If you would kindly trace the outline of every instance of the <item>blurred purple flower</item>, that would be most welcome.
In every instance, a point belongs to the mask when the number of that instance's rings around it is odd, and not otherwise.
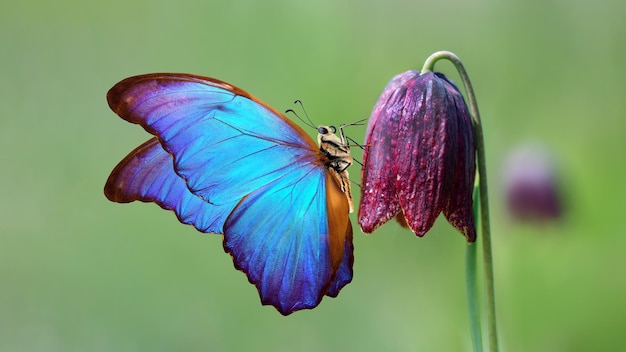
[[[423,236],[431,227],[440,213],[471,242],[475,241],[476,233],[472,208],[472,196],[475,173],[475,146],[473,125],[462,95],[456,86],[441,73],[408,71],[396,76],[388,83],[375,105],[368,124],[365,142],[362,191],[358,217],[359,224],[364,232],[370,233],[395,216],[418,236]]]
[[[535,146],[522,146],[514,149],[508,155],[504,164],[503,174],[505,195],[508,211],[513,218],[520,221],[539,222],[547,220],[561,218],[563,211],[563,206],[555,164],[550,154],[543,148]]]

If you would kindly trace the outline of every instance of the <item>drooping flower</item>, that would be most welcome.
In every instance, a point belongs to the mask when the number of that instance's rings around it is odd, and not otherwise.
[[[550,220],[562,218],[564,207],[558,174],[552,155],[543,147],[535,145],[525,145],[513,149],[507,156],[503,168],[503,184],[508,212],[513,219],[518,221],[539,223]]]
[[[439,214],[443,212],[448,221],[464,235],[469,243],[476,240],[475,222],[472,210],[472,197],[475,173],[475,146],[473,125],[462,95],[456,86],[441,73],[426,72],[422,73],[410,70],[395,76],[384,89],[373,110],[367,127],[362,174],[362,191],[358,217],[359,224],[365,233],[370,233],[395,216],[406,223],[417,236],[423,236],[432,226]]]

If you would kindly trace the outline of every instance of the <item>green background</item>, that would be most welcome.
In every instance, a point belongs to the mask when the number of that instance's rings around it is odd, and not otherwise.
[[[325,298],[318,308],[283,317],[271,307],[261,306],[257,292],[222,250],[221,236],[200,234],[154,204],[119,205],[106,201],[101,188],[116,162],[149,137],[142,129],[119,119],[106,105],[105,94],[112,85],[127,76],[158,71],[186,72],[216,77],[242,87],[278,109],[292,108],[293,99],[302,99],[310,116],[317,124],[340,124],[367,118],[381,90],[392,76],[407,69],[420,69],[426,57],[436,50],[452,50],[463,60],[473,82],[484,121],[490,182],[500,340],[504,351],[626,351],[626,263],[625,100],[626,3],[617,0],[579,1],[342,1],[46,1],[2,2],[0,17],[0,351],[470,351],[470,343],[464,287],[464,239],[442,220],[421,240],[392,222],[368,237],[356,229],[354,279],[335,299]],[[556,158],[568,200],[565,220],[555,224],[519,226],[506,218],[499,181],[503,159],[510,147],[533,141],[546,146]],[[459,81],[450,63],[440,62],[435,67]],[[362,142],[365,127],[349,128],[349,135]],[[352,178],[358,183],[360,169],[351,167]]]

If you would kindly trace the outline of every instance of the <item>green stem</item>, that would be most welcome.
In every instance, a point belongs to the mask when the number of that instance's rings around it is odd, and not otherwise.
[[[464,84],[468,98],[470,113],[473,119],[476,141],[476,150],[478,174],[479,178],[480,208],[481,219],[480,217],[483,251],[483,258],[486,304],[487,327],[489,332],[489,344],[491,352],[497,352],[498,350],[494,281],[489,212],[486,165],[484,139],[479,111],[476,98],[468,75],[460,59],[454,54],[448,51],[440,51],[431,55],[425,62],[422,73],[431,72],[436,62],[441,59],[446,59],[454,64]]]
[[[477,286],[477,262],[476,258],[477,254],[477,246],[476,242],[468,244],[466,251],[466,288],[469,312],[470,328],[471,337],[473,349],[474,352],[482,352],[483,350],[481,328],[481,323],[479,311],[478,293]],[[477,187],[474,192],[475,195],[474,204],[478,198]]]

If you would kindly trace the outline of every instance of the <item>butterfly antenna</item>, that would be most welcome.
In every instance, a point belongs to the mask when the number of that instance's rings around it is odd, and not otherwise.
[[[292,109],[289,109],[285,110],[286,115],[287,114],[290,113],[297,117],[299,120],[309,127],[316,128],[316,127],[311,124],[307,121],[302,118]]]
[[[314,128],[317,128],[310,118],[309,117],[307,113],[301,100],[300,101],[299,99],[294,101],[294,104],[299,104],[308,122],[308,125]]]
[[[313,128],[313,129],[317,129],[317,128],[312,122],[305,110],[302,102],[299,99],[294,101],[294,104],[299,104],[306,118],[306,120],[304,119],[300,116],[292,109],[288,109],[284,112],[287,113],[291,113],[295,116],[302,122],[306,125]]]

